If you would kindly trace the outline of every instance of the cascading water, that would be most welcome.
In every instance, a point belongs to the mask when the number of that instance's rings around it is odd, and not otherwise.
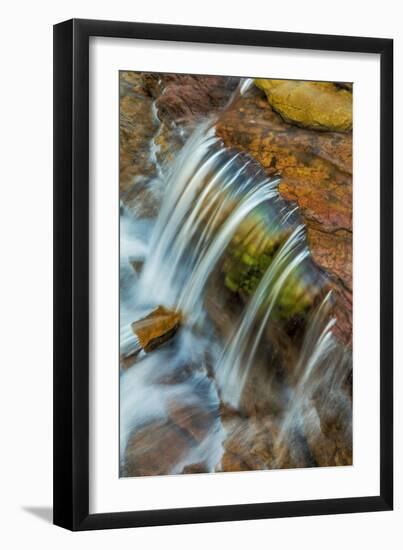
[[[187,464],[203,463],[208,471],[214,471],[221,459],[225,434],[219,415],[220,401],[239,409],[247,378],[267,327],[273,319],[280,320],[289,306],[286,293],[298,282],[301,313],[314,302],[323,287],[323,279],[313,270],[304,230],[295,207],[286,203],[277,192],[278,178],[268,178],[255,160],[243,153],[227,149],[215,135],[213,120],[208,120],[193,131],[171,165],[157,168],[157,177],[151,186],[162,199],[157,219],[144,219],[125,208],[121,211],[121,293],[120,297],[121,353],[123,358],[136,353],[141,349],[140,340],[131,328],[131,324],[161,306],[181,314],[181,328],[167,344],[148,353],[140,350],[133,367],[121,369],[120,396],[120,450],[122,475],[130,475],[125,466],[130,440],[150,423],[164,430],[172,429],[172,417],[181,427],[194,412],[208,417],[207,428],[197,440],[175,455],[175,462],[167,473],[181,473]],[[332,349],[329,323],[321,330],[315,317],[307,333],[295,372],[299,381],[294,390],[293,405],[282,423],[282,439],[301,409],[304,392],[323,356]],[[232,333],[226,337],[220,334],[208,313],[205,303],[211,281],[217,274],[221,282],[221,293],[236,290],[243,299],[244,307]],[[250,85],[249,79],[240,84],[233,97],[243,94]],[[321,319],[328,310],[324,306],[319,310]],[[178,416],[178,410],[185,410],[184,416]]]
[[[220,387],[223,400],[235,407],[239,406],[246,379],[255,355],[264,329],[268,321],[279,294],[287,279],[293,270],[297,269],[309,254],[305,242],[303,226],[297,226],[278,251],[254,293],[237,328],[234,332],[217,366],[216,376]],[[257,319],[259,325],[256,331],[254,329]]]
[[[333,416],[336,410],[339,416],[350,415],[350,403],[343,388],[350,370],[349,357],[341,345],[337,342],[332,333],[332,329],[336,321],[331,315],[332,303],[331,290],[326,295],[311,316],[301,349],[300,356],[293,373],[293,384],[290,390],[289,401],[290,405],[286,409],[276,443],[280,449],[285,440],[292,437],[297,432],[309,432],[310,436],[316,437],[321,433],[320,420],[318,409],[327,400],[326,406]],[[328,399],[338,400],[337,407],[332,406]],[[345,430],[351,432],[349,422],[339,423],[346,426]],[[317,402],[313,408],[311,404]],[[281,451],[278,458],[281,460]],[[325,395],[322,388],[326,389]]]

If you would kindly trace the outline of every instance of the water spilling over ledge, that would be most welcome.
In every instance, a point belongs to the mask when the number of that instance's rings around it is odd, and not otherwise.
[[[346,465],[351,459],[351,432],[348,417],[351,412],[351,400],[348,395],[348,378],[352,370],[344,347],[332,336],[334,300],[326,273],[314,263],[307,241],[305,227],[296,205],[283,199],[278,190],[280,177],[268,175],[251,155],[225,146],[215,131],[216,117],[204,119],[191,130],[175,129],[175,139],[182,143],[168,163],[159,164],[155,143],[151,139],[150,158],[156,167],[155,174],[146,184],[148,201],[154,199],[157,214],[150,216],[123,203],[121,212],[121,270],[121,474],[127,476],[311,466],[320,464],[323,419],[335,416],[344,420],[343,428],[335,437]],[[238,450],[250,444],[264,448],[253,458],[234,460]],[[239,83],[226,105],[227,109],[251,87],[251,80]],[[153,338],[144,340],[144,326],[151,327]],[[328,392],[333,400],[331,410],[326,410]],[[162,345],[148,346],[151,339]],[[161,444],[166,456],[161,458]]]

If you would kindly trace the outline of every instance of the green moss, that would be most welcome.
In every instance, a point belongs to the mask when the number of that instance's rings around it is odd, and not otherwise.
[[[231,278],[231,276],[227,274],[225,277],[225,286],[230,290],[234,292],[238,291],[239,289],[239,284]]]
[[[249,238],[246,243],[238,238],[234,239],[229,249],[223,268],[225,275],[225,285],[230,291],[251,295],[257,287],[264,274],[272,262],[277,250],[287,237],[289,233],[279,234],[270,234],[266,228],[267,233],[262,239],[262,234],[254,233],[255,241],[251,242]],[[273,313],[278,318],[287,319],[293,316],[304,314],[312,304],[316,294],[316,289],[310,284],[302,265],[297,270],[290,274],[279,295]]]
[[[241,257],[241,260],[243,264],[251,266],[259,264],[258,263],[258,259],[253,257],[249,254],[250,253],[244,252]]]

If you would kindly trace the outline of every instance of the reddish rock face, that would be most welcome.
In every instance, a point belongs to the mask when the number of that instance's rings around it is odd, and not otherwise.
[[[211,116],[215,111],[225,106],[237,84],[238,79],[218,76],[205,76],[170,74],[149,74],[144,78],[149,91],[156,99],[156,105],[159,119],[168,124],[175,122],[175,124],[184,125],[194,122],[206,115]]]
[[[120,77],[120,186],[121,197],[130,191],[136,178],[148,177],[154,173],[154,168],[149,158],[149,143],[156,131],[156,125],[152,118],[151,106],[153,100],[144,84],[142,74],[133,72],[121,72]]]

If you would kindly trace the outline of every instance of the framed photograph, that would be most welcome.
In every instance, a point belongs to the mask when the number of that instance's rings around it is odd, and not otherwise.
[[[54,524],[73,530],[81,530],[390,510],[393,505],[393,244],[393,41],[385,39],[71,19],[54,26]]]

